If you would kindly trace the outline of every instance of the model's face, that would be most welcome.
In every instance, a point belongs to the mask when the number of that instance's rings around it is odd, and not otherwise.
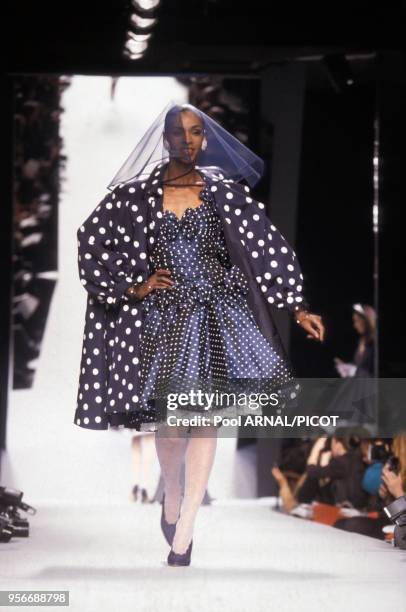
[[[366,330],[366,323],[363,317],[362,317],[356,313],[353,313],[352,320],[353,318],[353,326],[356,331],[361,335],[365,334]]]
[[[203,125],[201,119],[192,111],[186,110],[179,113],[179,118],[175,124],[171,126],[165,134],[170,146],[170,156],[175,158],[185,163],[194,163],[201,149],[202,142],[204,137]]]

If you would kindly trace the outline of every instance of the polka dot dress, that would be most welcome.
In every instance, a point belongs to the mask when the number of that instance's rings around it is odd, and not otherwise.
[[[156,421],[163,422],[170,411],[161,411],[157,408],[166,405],[167,394],[189,393],[191,389],[214,390],[213,383],[227,382],[229,391],[237,393],[238,382],[245,391],[251,379],[265,379],[269,389],[281,388],[293,380],[289,367],[275,351],[260,331],[247,304],[248,283],[242,271],[230,262],[221,223],[209,190],[205,187],[200,193],[201,204],[195,208],[187,208],[180,220],[172,211],[164,211],[160,232],[151,256],[154,269],[169,269],[175,285],[171,288],[153,290],[141,301],[146,313],[140,338],[141,368],[141,403],[144,410],[150,413],[155,411]],[[230,406],[197,404],[177,407],[172,414],[182,417],[203,412],[206,419],[229,411]],[[149,430],[152,424],[140,422],[141,429]]]
[[[157,431],[162,415],[160,405],[165,393],[195,390],[215,391],[219,381],[226,392],[263,392],[257,381],[264,382],[266,392],[295,387],[287,397],[293,399],[297,388],[271,312],[274,308],[283,309],[293,314],[300,308],[310,309],[303,293],[303,277],[295,252],[266,214],[264,203],[253,198],[247,185],[239,184],[210,168],[199,168],[206,186],[200,193],[201,202],[196,208],[188,207],[179,220],[174,213],[163,209],[164,164],[157,167],[145,181],[136,180],[117,186],[102,199],[77,230],[79,279],[87,293],[87,300],[74,423],[82,428],[100,430],[121,425],[139,431]],[[140,301],[126,294],[129,287],[146,281],[157,268],[170,268],[175,284],[173,288],[153,291]],[[210,406],[210,416],[217,408],[225,415],[227,409]],[[189,415],[192,406],[182,406]]]

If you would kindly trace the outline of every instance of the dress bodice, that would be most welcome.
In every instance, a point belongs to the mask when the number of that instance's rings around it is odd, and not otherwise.
[[[232,264],[227,249],[221,220],[218,214],[210,191],[206,187],[200,191],[201,204],[194,208],[188,207],[180,219],[171,211],[164,211],[159,233],[151,255],[151,261],[154,272],[160,268],[172,270],[171,278],[176,282],[173,288],[154,290],[143,299],[144,307],[148,310],[153,303],[161,310],[172,304],[181,304],[190,301],[209,304],[220,299],[227,299],[230,303],[248,293],[248,282],[238,266]]]

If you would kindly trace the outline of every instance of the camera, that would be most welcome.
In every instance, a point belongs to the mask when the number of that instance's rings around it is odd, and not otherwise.
[[[387,469],[395,473],[396,474],[398,474],[400,469],[400,464],[399,459],[398,457],[394,455],[390,455],[387,459],[386,461]]]
[[[399,549],[406,550],[406,495],[400,497],[384,508],[384,510],[389,519],[395,524],[394,537],[394,543]]]
[[[370,446],[369,451],[369,456],[372,462],[380,462],[385,463],[392,454],[388,448],[386,443],[379,441],[374,441],[372,445]]]

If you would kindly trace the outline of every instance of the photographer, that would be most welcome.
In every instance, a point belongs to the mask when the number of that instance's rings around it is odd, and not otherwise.
[[[406,434],[395,436],[392,446],[393,456],[389,457],[382,470],[382,477],[383,483],[381,486],[379,493],[383,500],[388,497],[390,502],[406,494]]]
[[[377,490],[376,503],[376,518],[369,516],[362,516],[338,520],[333,526],[337,528],[366,535],[380,539],[384,539],[383,526],[393,524],[383,511],[383,507],[389,504],[399,497],[405,495],[406,489],[406,432],[395,437],[391,447],[386,443],[382,441],[377,441],[370,446],[371,466],[372,469],[380,461],[381,467],[380,477],[375,486]]]
[[[331,439],[330,449],[326,448],[327,438],[319,438],[314,445],[308,458],[306,471],[307,477],[300,490],[298,496],[299,503],[309,503],[315,499],[336,505],[345,503],[349,503],[355,508],[364,508],[368,497],[362,487],[362,483],[365,467],[359,450],[351,447],[350,439],[345,430],[338,428]],[[322,491],[323,494],[321,500],[319,495]]]
[[[363,508],[367,501],[367,494],[362,488],[362,481],[365,470],[365,466],[359,449],[351,447],[350,439],[346,430],[338,428],[332,438],[320,437],[314,443],[307,460],[306,469],[293,491],[289,487],[285,476],[281,470],[277,467],[272,468],[272,473],[279,485],[280,493],[285,509],[289,512],[297,505],[303,503],[311,503],[315,501],[335,505],[348,503],[355,508]]]

